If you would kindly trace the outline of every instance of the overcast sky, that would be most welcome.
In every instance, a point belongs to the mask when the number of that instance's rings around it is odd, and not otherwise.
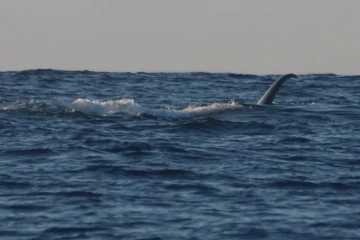
[[[77,70],[112,71],[197,71],[263,74],[302,73],[321,73],[360,74],[360,0],[194,0],[0,0],[0,71],[45,68]]]

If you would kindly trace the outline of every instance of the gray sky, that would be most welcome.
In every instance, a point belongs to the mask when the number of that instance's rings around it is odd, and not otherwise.
[[[16,70],[42,68],[77,70],[112,71],[199,71],[249,73],[255,74],[316,73],[360,74],[360,0],[193,0],[0,0],[0,70]]]

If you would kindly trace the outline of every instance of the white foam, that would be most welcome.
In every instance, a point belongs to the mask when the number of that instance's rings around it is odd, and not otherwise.
[[[181,110],[166,108],[167,109],[144,107],[136,103],[135,103],[133,99],[123,99],[111,101],[102,101],[85,99],[79,98],[67,106],[76,111],[80,111],[88,114],[103,115],[112,115],[118,113],[141,114],[146,114],[164,117],[172,117],[176,118],[178,117],[185,118],[193,116],[206,115],[225,111],[230,110],[242,108],[243,106],[236,103],[237,102],[223,103],[214,103],[209,105],[203,106],[190,106],[186,108]]]
[[[205,115],[217,113],[229,110],[240,109],[238,108],[243,108],[243,105],[238,104],[235,102],[231,102],[229,103],[214,103],[209,105],[203,106],[193,107],[191,106],[182,110],[183,112],[187,112],[192,115]]]
[[[102,115],[106,115],[113,114],[117,112],[127,112],[131,113],[137,106],[136,105],[132,99],[124,99],[112,101],[102,101],[85,99],[79,98],[67,106],[71,108],[76,111],[80,111],[89,114]]]
[[[15,110],[19,109],[24,108],[26,104],[23,102],[15,101],[17,102],[10,102],[1,104],[0,107],[3,110]]]
[[[235,102],[225,103],[214,103],[203,106],[190,106],[184,109],[159,108],[151,107],[145,107],[138,104],[132,99],[124,99],[109,101],[92,100],[84,98],[79,98],[72,102],[56,101],[34,101],[34,100],[22,102],[18,102],[6,104],[2,104],[1,108],[5,110],[28,109],[38,111],[51,111],[55,110],[78,111],[92,115],[112,115],[120,113],[124,113],[133,115],[138,114],[145,114],[164,117],[179,118],[187,118],[192,116],[207,115],[230,110],[242,108],[243,106]]]
[[[146,114],[167,117],[190,117],[189,113],[176,110],[166,109],[160,109],[154,108],[144,107],[136,103],[135,103],[133,99],[125,99],[110,101],[101,101],[95,100],[95,101],[87,99],[78,99],[73,102],[67,106],[68,108],[76,111],[80,111],[88,114],[101,115],[112,115],[117,113],[140,114]]]

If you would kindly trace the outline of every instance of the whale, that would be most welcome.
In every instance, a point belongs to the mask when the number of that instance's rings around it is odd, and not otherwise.
[[[291,78],[298,78],[297,75],[291,73],[282,76],[274,82],[260,99],[258,100],[257,105],[265,105],[272,104],[275,97],[281,87],[285,81]]]

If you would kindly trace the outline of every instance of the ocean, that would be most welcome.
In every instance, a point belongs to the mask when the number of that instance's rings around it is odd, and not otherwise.
[[[22,71],[0,71],[0,240],[42,239],[46,240],[59,239],[193,239],[360,239],[360,76],[346,76],[331,74],[310,74],[286,81],[278,93],[272,105],[255,105],[279,75],[262,75],[196,72],[191,73],[130,73],[50,70],[41,69]]]

